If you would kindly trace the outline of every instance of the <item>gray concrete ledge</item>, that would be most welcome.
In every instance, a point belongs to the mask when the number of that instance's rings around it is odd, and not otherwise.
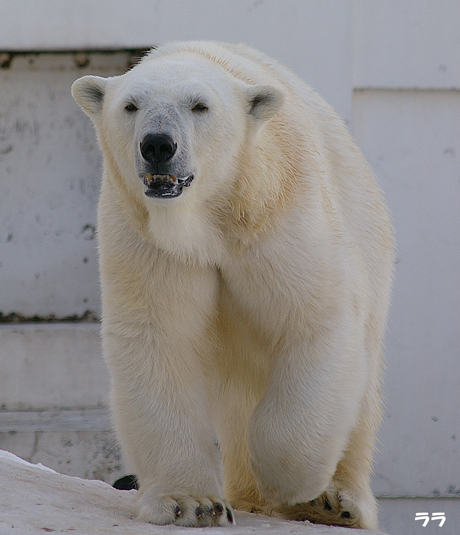
[[[68,408],[103,407],[108,403],[109,377],[107,368],[102,356],[100,333],[100,325],[96,323],[58,323],[56,324],[8,324],[0,325],[0,360],[2,364],[2,372],[0,376],[0,407],[4,411]]]
[[[174,535],[178,534],[239,535],[251,534],[296,535],[350,535],[357,532],[348,528],[314,525],[307,522],[289,522],[269,517],[252,515],[248,513],[236,513],[236,526],[232,528],[183,528],[172,526],[156,526],[140,522],[135,519],[135,506],[136,491],[118,491],[101,481],[85,480],[60,474],[39,465],[32,465],[7,452],[0,451],[0,480],[8,483],[0,494],[0,534],[39,534],[56,532],[77,535],[103,534],[144,535]],[[359,530],[360,535],[371,535],[377,533],[365,530]]]
[[[83,408],[81,409],[65,409],[29,411],[0,411],[0,433],[47,431],[74,431],[97,430],[107,430],[111,429],[111,418],[109,409],[105,408]]]

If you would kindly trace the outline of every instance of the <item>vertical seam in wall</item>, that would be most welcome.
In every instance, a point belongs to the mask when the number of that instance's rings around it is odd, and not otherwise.
[[[354,132],[355,118],[355,97],[356,75],[356,60],[357,40],[359,32],[358,29],[360,23],[361,25],[361,20],[359,16],[360,10],[360,0],[352,0],[351,5],[351,19],[350,28],[351,52],[350,56],[351,58],[350,62],[351,82],[352,91],[351,100],[351,123],[349,126],[351,132]]]
[[[38,450],[38,445],[40,436],[40,432],[39,431],[35,431],[34,434],[34,443],[31,455],[29,461],[30,462],[31,462]]]

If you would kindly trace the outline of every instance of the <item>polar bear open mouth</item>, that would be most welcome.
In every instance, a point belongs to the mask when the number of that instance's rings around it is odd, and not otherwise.
[[[144,192],[146,196],[150,197],[165,198],[174,198],[180,196],[184,187],[189,187],[194,178],[193,174],[183,178],[178,178],[172,175],[152,175],[151,173],[147,173],[144,178],[144,184],[146,187]]]

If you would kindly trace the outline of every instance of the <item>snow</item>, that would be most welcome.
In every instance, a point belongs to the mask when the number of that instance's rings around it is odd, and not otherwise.
[[[68,533],[74,535],[108,534],[139,535],[174,535],[178,534],[237,535],[255,534],[278,535],[351,535],[355,531],[345,528],[314,525],[307,522],[290,522],[269,517],[252,515],[248,513],[236,512],[236,526],[224,528],[185,528],[173,526],[157,526],[138,521],[135,517],[135,504],[137,491],[118,491],[102,481],[87,480],[60,474],[42,465],[31,464],[8,452],[0,451],[0,535],[13,535],[55,533]],[[375,532],[360,530],[360,535],[370,535]]]
[[[2,459],[8,459],[15,462],[26,465],[27,466],[37,468],[54,473],[58,473],[57,472],[50,468],[43,465],[43,464],[39,463],[35,464],[29,463],[30,462],[24,460],[10,452],[2,450],[0,450],[0,463]]]

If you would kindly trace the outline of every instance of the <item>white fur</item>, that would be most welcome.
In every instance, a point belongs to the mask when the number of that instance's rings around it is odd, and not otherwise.
[[[226,525],[229,519],[211,507],[225,497],[235,507],[293,518],[370,528],[377,527],[376,505],[369,484],[374,437],[380,418],[379,387],[383,336],[392,278],[393,240],[388,215],[373,176],[340,120],[326,103],[291,72],[260,53],[242,45],[194,42],[168,44],[154,51],[124,76],[112,78],[84,77],[73,84],[73,97],[94,121],[104,158],[104,174],[99,209],[99,232],[102,291],[104,352],[112,374],[112,402],[117,431],[140,480],[139,516],[148,522],[190,525]],[[167,131],[178,141],[177,166],[195,174],[194,182],[176,199],[146,198],[140,172],[139,142],[148,131]],[[209,110],[199,115],[190,110],[195,100],[206,100]],[[125,102],[136,102],[138,112],[126,113]],[[223,464],[223,485],[216,436],[220,445]],[[205,514],[195,515],[198,503]],[[178,503],[182,514],[174,515]]]

